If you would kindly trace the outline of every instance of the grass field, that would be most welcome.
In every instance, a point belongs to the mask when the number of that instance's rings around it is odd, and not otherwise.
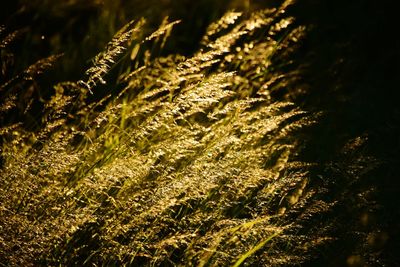
[[[20,1],[4,8],[1,14],[0,47],[1,51],[0,114],[0,266],[395,266],[400,265],[397,249],[399,245],[399,136],[400,113],[397,96],[399,44],[396,38],[396,13],[390,1],[337,1],[327,4],[312,0],[260,1],[97,1]]]

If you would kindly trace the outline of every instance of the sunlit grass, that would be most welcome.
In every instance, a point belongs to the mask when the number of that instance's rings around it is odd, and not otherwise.
[[[210,27],[203,41],[205,46],[191,58],[175,56],[147,58],[149,51],[140,51],[144,47],[130,44],[154,41],[163,47],[174,23],[164,25],[158,30],[141,40],[140,28],[144,23],[130,23],[117,33],[104,52],[95,57],[92,67],[88,68],[86,81],[56,85],[56,93],[46,105],[48,112],[44,128],[35,134],[32,148],[15,150],[7,157],[3,173],[13,173],[12,179],[4,179],[7,190],[4,195],[12,194],[13,198],[3,201],[3,207],[22,215],[20,225],[28,226],[33,219],[36,230],[28,227],[34,236],[22,242],[21,246],[33,244],[43,232],[40,250],[48,251],[41,262],[69,264],[87,264],[94,261],[104,264],[143,264],[158,265],[166,262],[197,265],[216,265],[231,262],[238,267],[286,227],[278,218],[283,215],[281,204],[273,208],[277,193],[284,197],[291,190],[287,183],[302,183],[303,176],[286,176],[291,154],[297,149],[297,142],[291,136],[314,121],[313,116],[297,109],[291,103],[275,102],[258,92],[275,74],[268,70],[269,59],[284,44],[270,38],[260,41],[253,38],[274,25],[269,32],[275,36],[291,22],[280,27],[283,7],[279,11],[267,10],[241,20],[239,12],[229,13]],[[144,65],[120,78],[123,88],[117,98],[111,95],[86,107],[84,103],[89,93],[96,94],[96,85],[106,83],[106,75],[121,53],[131,54],[131,61],[139,54],[145,56]],[[260,216],[274,216],[274,221],[261,220]],[[40,149],[33,148],[40,141]],[[301,194],[290,196],[299,198]]]
[[[80,81],[55,83],[51,96],[43,100],[43,112],[35,127],[27,127],[18,117],[0,128],[2,161],[0,195],[0,257],[5,265],[116,266],[278,266],[299,265],[313,258],[317,250],[336,238],[330,234],[331,225],[302,227],[322,214],[327,214],[338,204],[336,199],[324,198],[325,178],[314,174],[319,165],[299,158],[305,146],[304,133],[320,123],[323,113],[305,110],[292,103],[290,92],[281,97],[273,96],[278,92],[296,88],[300,70],[285,71],[293,64],[292,55],[297,52],[309,29],[285,13],[293,1],[285,1],[278,7],[245,14],[234,11],[226,13],[221,19],[209,25],[197,51],[190,56],[160,53],[169,41],[174,28],[181,22],[164,19],[157,30],[149,32],[144,19],[134,20],[122,28],[93,60]],[[34,64],[1,84],[2,101],[1,118],[5,118],[17,107],[22,106],[23,114],[29,113],[32,103],[26,102],[20,88],[27,91],[40,74],[57,62],[60,56],[50,56]],[[1,48],[7,48],[14,38],[12,33],[3,39]],[[369,164],[372,158],[354,163],[363,166]],[[116,79],[110,74],[118,71]]]

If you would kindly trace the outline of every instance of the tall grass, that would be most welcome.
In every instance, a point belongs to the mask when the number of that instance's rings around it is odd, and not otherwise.
[[[365,174],[374,170],[379,163],[360,152],[367,138],[359,137],[348,142],[342,153],[353,153],[356,163],[345,158],[346,175],[340,174],[342,168],[338,162],[324,165],[304,156],[307,146],[307,135],[322,124],[326,115],[318,110],[305,110],[292,101],[303,94],[302,69],[306,67],[294,61],[311,29],[289,14],[294,2],[287,0],[277,7],[246,13],[229,11],[220,19],[209,25],[196,52],[189,56],[162,52],[171,40],[173,31],[182,22],[165,19],[157,30],[150,32],[144,20],[135,20],[123,27],[94,59],[79,81],[61,82],[54,85],[48,97],[40,100],[41,105],[30,102],[30,90],[41,92],[35,78],[58,61],[60,56],[52,56],[38,61],[20,73],[8,78],[1,85],[2,104],[1,117],[0,254],[0,261],[5,266],[123,266],[289,266],[309,263],[336,241],[335,219],[328,219],[342,208],[350,191],[329,195],[342,176],[345,181],[341,185],[354,185]],[[17,32],[2,38],[2,58],[13,56],[6,50]],[[364,261],[350,250],[347,264],[356,256],[355,264]],[[5,62],[1,73],[6,73],[9,67]],[[359,245],[370,237],[366,235],[360,238]],[[336,172],[335,180],[325,176]],[[40,116],[30,118],[39,108]],[[356,248],[355,251],[367,251],[371,248]]]

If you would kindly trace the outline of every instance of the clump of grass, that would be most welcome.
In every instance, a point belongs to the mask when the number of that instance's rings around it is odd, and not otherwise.
[[[45,100],[39,129],[28,130],[16,119],[0,127],[2,156],[0,196],[0,260],[7,265],[50,265],[211,266],[242,265],[283,266],[303,264],[313,259],[317,252],[333,242],[332,225],[311,223],[339,208],[345,194],[333,199],[326,198],[327,179],[316,174],[320,166],[315,162],[299,158],[306,143],[304,134],[322,121],[323,113],[306,111],[291,102],[297,95],[296,87],[299,83],[300,70],[288,71],[293,65],[292,57],[307,36],[308,28],[286,13],[293,1],[285,1],[281,6],[244,15],[239,12],[230,12],[208,27],[198,51],[191,56],[156,53],[164,48],[176,23],[165,20],[158,30],[147,34],[143,20],[129,23],[119,31],[95,59],[80,82],[66,82],[55,84],[52,96]],[[6,96],[1,110],[1,120],[21,102],[19,87],[26,89],[39,73],[56,61],[59,56],[51,56],[34,64],[24,72],[1,85],[1,93]],[[112,83],[106,83],[107,76],[115,66],[126,67]],[[375,163],[371,157],[353,163],[356,174],[367,165]],[[104,97],[97,101],[90,100],[86,92],[96,93],[100,88],[106,92]],[[12,38],[6,37],[2,43],[7,44]]]

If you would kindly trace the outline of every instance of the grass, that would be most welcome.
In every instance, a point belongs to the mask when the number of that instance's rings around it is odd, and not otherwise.
[[[240,266],[245,260],[261,249],[271,240],[276,236],[279,234],[277,233],[272,235],[265,240],[259,243],[254,247],[243,255],[238,259],[233,266],[236,267]]]
[[[69,11],[78,8],[98,10],[100,14],[87,22],[87,31],[99,40],[92,46],[93,39],[83,41],[85,47],[81,52],[73,42],[64,52],[58,40],[78,34],[65,32],[50,34],[50,52],[58,52],[21,68],[31,57],[18,52],[18,39],[26,30],[1,29],[2,76],[1,85],[0,261],[5,266],[304,266],[361,266],[381,263],[395,264],[398,259],[391,252],[396,246],[396,220],[386,217],[387,200],[381,197],[388,191],[374,177],[389,179],[383,168],[393,171],[397,157],[388,158],[391,150],[374,149],[380,128],[365,121],[355,122],[351,118],[359,113],[369,114],[362,101],[345,90],[356,81],[369,81],[349,77],[350,69],[338,75],[343,50],[338,49],[328,74],[320,70],[327,63],[315,58],[315,52],[330,50],[331,44],[318,43],[332,25],[324,21],[309,23],[300,2],[288,1],[259,8],[263,4],[245,5],[240,9],[240,1],[235,2],[236,11],[226,11],[228,4],[216,1],[213,5],[216,14],[202,17],[200,35],[183,40],[174,32],[185,33],[185,19],[175,17],[182,11],[172,2],[170,14],[165,14],[153,3],[149,3],[156,17],[137,18],[119,1],[104,3],[108,9],[99,9],[95,0],[88,7],[77,1],[67,7],[47,2],[45,9]],[[362,57],[354,53],[350,66],[361,66]],[[118,31],[113,28],[122,23],[121,16],[134,18]],[[105,45],[96,56],[90,51],[101,43]],[[34,40],[37,33],[33,28],[24,41]],[[97,22],[108,27],[103,32],[93,29]],[[396,128],[387,128],[386,137],[395,136]],[[106,36],[116,31],[110,42],[103,42]],[[337,35],[334,44],[341,44],[341,35]],[[317,8],[304,1],[305,7]],[[179,46],[195,43],[191,48]],[[65,77],[77,77],[66,82]],[[343,104],[347,96],[352,100]],[[317,90],[326,85],[326,91]]]

